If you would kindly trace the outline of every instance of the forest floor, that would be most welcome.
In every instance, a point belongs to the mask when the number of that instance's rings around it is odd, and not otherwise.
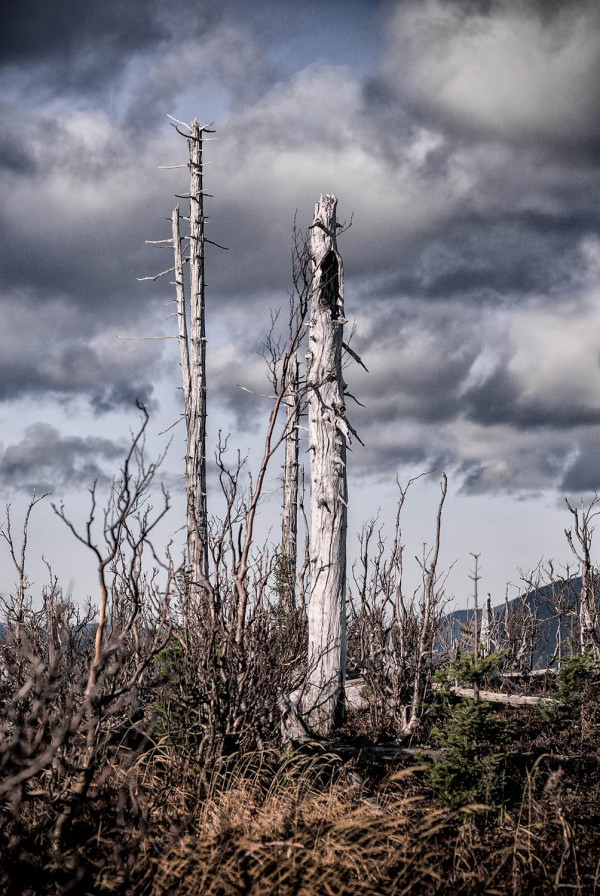
[[[107,758],[57,851],[49,835],[56,812],[47,771],[30,780],[18,814],[5,815],[0,862],[0,892],[5,896],[33,896],[55,894],[145,896],[243,896],[291,896],[393,894],[488,894],[494,896],[565,893],[600,894],[600,684],[596,674],[579,677],[563,695],[553,682],[535,684],[556,696],[551,707],[490,705],[435,691],[413,740],[395,738],[388,719],[367,709],[351,712],[337,742],[239,752],[208,762],[199,760],[190,744],[175,743],[164,737],[119,744]]]

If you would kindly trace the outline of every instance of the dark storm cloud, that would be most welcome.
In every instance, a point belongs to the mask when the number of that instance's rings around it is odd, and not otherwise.
[[[599,227],[600,217],[590,212],[575,216],[558,217],[527,213],[502,216],[470,214],[447,221],[422,235],[418,249],[396,257],[396,271],[380,282],[380,288],[387,297],[396,294],[445,301],[459,299],[466,303],[512,302],[516,296],[559,293],[577,279],[581,269],[580,248],[581,240]]]
[[[138,349],[114,343],[114,333],[156,334],[159,303],[172,299],[168,276],[157,284],[135,280],[169,266],[169,254],[144,248],[144,240],[166,238],[174,192],[185,193],[186,172],[158,173],[156,166],[185,160],[186,147],[161,117],[183,93],[191,107],[215,92],[226,111],[217,126],[219,143],[209,145],[210,237],[230,247],[228,253],[208,247],[209,398],[219,415],[225,408],[242,432],[256,426],[261,402],[236,386],[267,392],[262,361],[256,355],[256,333],[268,329],[269,306],[285,305],[290,279],[289,251],[294,208],[306,227],[319,192],[338,193],[342,219],[355,212],[353,228],[339,240],[345,264],[347,314],[358,317],[357,347],[371,372],[366,380],[348,370],[350,389],[368,408],[350,408],[351,419],[369,446],[356,452],[357,467],[393,469],[395,464],[456,465],[471,491],[525,486],[511,441],[517,442],[536,488],[556,477],[554,433],[599,421],[590,388],[583,397],[545,373],[529,388],[545,354],[560,351],[554,330],[527,363],[527,328],[548,327],[536,317],[494,332],[494,310],[516,319],[537,297],[558,310],[597,273],[583,249],[600,227],[598,128],[589,118],[595,107],[594,9],[590,4],[554,5],[549,14],[517,2],[441,2],[387,4],[387,55],[363,83],[352,67],[290,58],[280,68],[268,57],[274,33],[291,48],[296,24],[286,15],[295,5],[279,2],[248,11],[235,3],[141,2],[84,5],[65,1],[13,10],[0,40],[23,49],[5,53],[4,79],[10,90],[1,114],[13,124],[0,145],[3,241],[0,306],[10,325],[1,341],[0,401],[30,393],[62,400],[83,394],[96,414],[151,398],[162,343]],[[326,5],[318,14],[320,23],[334,8]],[[573,364],[563,376],[577,382]],[[319,7],[309,4],[306,23]],[[20,110],[18,92],[30,105]]]
[[[349,412],[360,432],[370,430],[395,420],[417,420],[425,424],[447,421],[459,414],[462,404],[460,395],[461,387],[479,350],[478,341],[474,339],[469,315],[456,302],[445,309],[423,307],[421,303],[406,300],[396,302],[393,310],[382,303],[374,306],[369,317],[363,307],[359,320],[354,346],[369,370],[368,375],[351,362],[345,375],[350,385],[350,390],[366,407],[355,407],[349,402]]]
[[[28,96],[51,97],[67,93],[97,104],[108,104],[126,129],[142,130],[155,125],[159,105],[162,116],[175,96],[190,90],[192,84],[198,85],[208,76],[221,83],[234,101],[249,100],[266,87],[275,72],[265,61],[253,38],[254,32],[276,34],[281,13],[277,3],[262,2],[253,9],[241,9],[236,0],[172,0],[104,0],[100,3],[85,3],[80,0],[58,0],[52,3],[30,0],[18,3],[10,1],[0,28],[0,79],[3,73]]]
[[[516,380],[506,369],[500,369],[491,376],[480,386],[468,389],[462,397],[462,406],[468,419],[486,426],[508,423],[518,429],[534,429],[542,427],[551,427],[557,430],[600,423],[600,407],[591,407],[584,402],[580,404],[573,400],[557,401],[554,395],[550,393],[530,399],[523,395],[527,387],[526,382]],[[557,364],[561,364],[558,357]]]
[[[415,271],[418,292],[432,298],[463,296],[466,300],[486,295],[507,297],[556,292],[572,284],[579,272],[579,247],[583,237],[598,228],[599,216],[590,212],[573,215],[547,215],[534,211],[525,211],[519,214],[469,216],[448,223],[445,231],[432,234],[430,243],[423,249]]]
[[[52,425],[39,423],[27,428],[21,442],[0,449],[0,487],[8,487],[31,493],[35,489],[37,493],[53,491],[59,488],[83,486],[90,487],[95,481],[108,482],[116,472],[116,463],[126,452],[124,444],[109,439],[90,436],[84,438],[75,436],[62,436]]]
[[[38,0],[10,1],[4,7],[0,37],[0,57],[4,68],[14,67],[25,81],[29,80],[45,90],[68,89],[80,93],[98,93],[106,82],[116,80],[134,56],[149,52],[176,34],[199,37],[221,15],[216,4],[178,0],[167,7],[161,0],[105,0],[99,3],[86,3],[79,0],[59,0],[49,3]]]
[[[0,49],[4,63],[14,62],[23,63],[63,56],[88,55],[90,50],[98,54],[111,50],[107,64],[114,60],[113,54],[117,55],[155,43],[166,31],[158,25],[157,14],[161,5],[150,0],[105,0],[100,4],[89,4],[74,0],[56,0],[51,4],[33,0],[5,3],[3,10]]]
[[[36,165],[34,160],[29,154],[24,141],[18,135],[6,133],[0,134],[0,172],[7,172],[12,176],[30,176],[36,171]]]
[[[154,385],[140,374],[136,380],[132,372],[125,373],[121,370],[116,382],[106,384],[106,380],[114,379],[114,372],[108,364],[104,370],[101,364],[96,363],[95,368],[99,375],[97,382],[91,382],[89,376],[75,377],[67,379],[60,375],[48,375],[42,368],[32,369],[27,363],[20,367],[3,368],[0,364],[0,376],[2,380],[0,391],[0,401],[14,401],[26,395],[32,395],[39,397],[45,394],[50,398],[69,400],[81,394],[88,399],[95,414],[102,414],[121,408],[131,410],[138,399],[151,410],[156,406],[153,397]],[[67,367],[72,366],[69,359]]]
[[[434,447],[421,437],[418,441],[396,439],[392,444],[380,441],[376,433],[367,428],[360,431],[361,438],[366,440],[365,447],[358,446],[354,443],[350,460],[354,478],[378,481],[392,488],[395,475],[400,474],[401,478],[405,478],[407,470],[421,472],[433,471],[438,472],[451,469],[456,465],[456,459],[451,452],[439,446]],[[306,458],[304,464],[309,464]]]
[[[597,433],[593,428],[588,428],[577,434],[573,441],[572,455],[565,467],[562,479],[559,488],[561,493],[571,495],[576,502],[583,496],[591,493],[600,491],[600,446]]]
[[[24,294],[17,293],[6,297],[2,310],[3,330],[0,334],[0,401],[13,401],[28,394],[40,397],[46,395],[66,401],[79,395],[86,396],[97,414],[121,407],[132,408],[137,398],[149,406],[153,405],[153,381],[162,370],[162,342],[120,340],[112,327],[108,330],[103,329],[101,320],[95,324],[85,320],[65,303],[37,303]],[[155,315],[149,314],[149,320],[155,320]]]
[[[600,489],[600,448],[596,447],[578,458],[567,470],[560,484],[559,490],[563,493],[581,496]]]

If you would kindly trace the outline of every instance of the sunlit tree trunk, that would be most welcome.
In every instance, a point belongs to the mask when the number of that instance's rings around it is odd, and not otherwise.
[[[206,334],[205,330],[204,231],[203,148],[203,134],[209,131],[195,120],[189,125],[190,135],[188,140],[189,156],[188,167],[190,172],[188,256],[184,258],[180,228],[179,206],[172,213],[172,230],[176,298],[186,429],[186,510],[188,566],[193,591],[206,582],[208,575],[206,453]],[[184,263],[189,262],[189,307],[186,303]]]
[[[302,700],[304,718],[312,731],[325,735],[343,718],[346,656],[346,546],[347,512],[346,449],[348,433],[342,374],[342,358],[344,317],[343,296],[343,268],[336,242],[336,197],[328,194],[316,204],[315,217],[311,230],[311,251],[313,262],[312,298],[307,369],[311,501],[310,567],[311,591],[308,614],[309,636],[307,685]]]

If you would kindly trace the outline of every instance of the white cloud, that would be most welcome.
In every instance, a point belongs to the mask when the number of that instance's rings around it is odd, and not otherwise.
[[[597,334],[600,330],[600,293],[593,293],[581,298],[577,297],[549,307],[542,301],[531,304],[529,308],[514,313],[510,326],[511,358],[507,368],[520,385],[520,400],[525,405],[539,402],[559,414],[564,407],[597,410],[600,406],[600,369]]]
[[[600,36],[598,6],[591,4],[564,4],[559,12],[544,17],[534,4],[501,0],[488,6],[440,0],[422,0],[398,4],[390,26],[389,76],[400,91],[406,90],[421,102],[462,124],[498,134],[570,139],[598,135],[598,81],[600,74]]]

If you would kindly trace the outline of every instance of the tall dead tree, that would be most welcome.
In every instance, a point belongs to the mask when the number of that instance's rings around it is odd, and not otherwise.
[[[188,563],[192,582],[195,587],[208,578],[208,530],[206,464],[206,348],[204,263],[205,259],[205,227],[203,175],[203,141],[205,133],[213,133],[209,126],[202,126],[195,120],[188,127],[190,133],[188,139],[189,160],[187,166],[190,172],[189,193],[184,198],[189,198],[189,234],[187,238],[188,255],[183,258],[179,206],[172,213],[172,232],[178,325],[186,428],[186,484],[187,506],[186,510]],[[189,264],[189,306],[186,306],[183,267],[185,261]]]
[[[311,232],[311,251],[313,264],[312,297],[307,365],[311,506],[310,564],[311,589],[308,616],[309,635],[307,684],[302,699],[302,711],[309,728],[318,734],[327,734],[344,715],[344,698],[346,655],[346,547],[347,513],[346,448],[349,433],[344,400],[345,385],[342,378],[342,359],[344,318],[342,261],[337,249],[336,197],[328,194],[317,202]]]

